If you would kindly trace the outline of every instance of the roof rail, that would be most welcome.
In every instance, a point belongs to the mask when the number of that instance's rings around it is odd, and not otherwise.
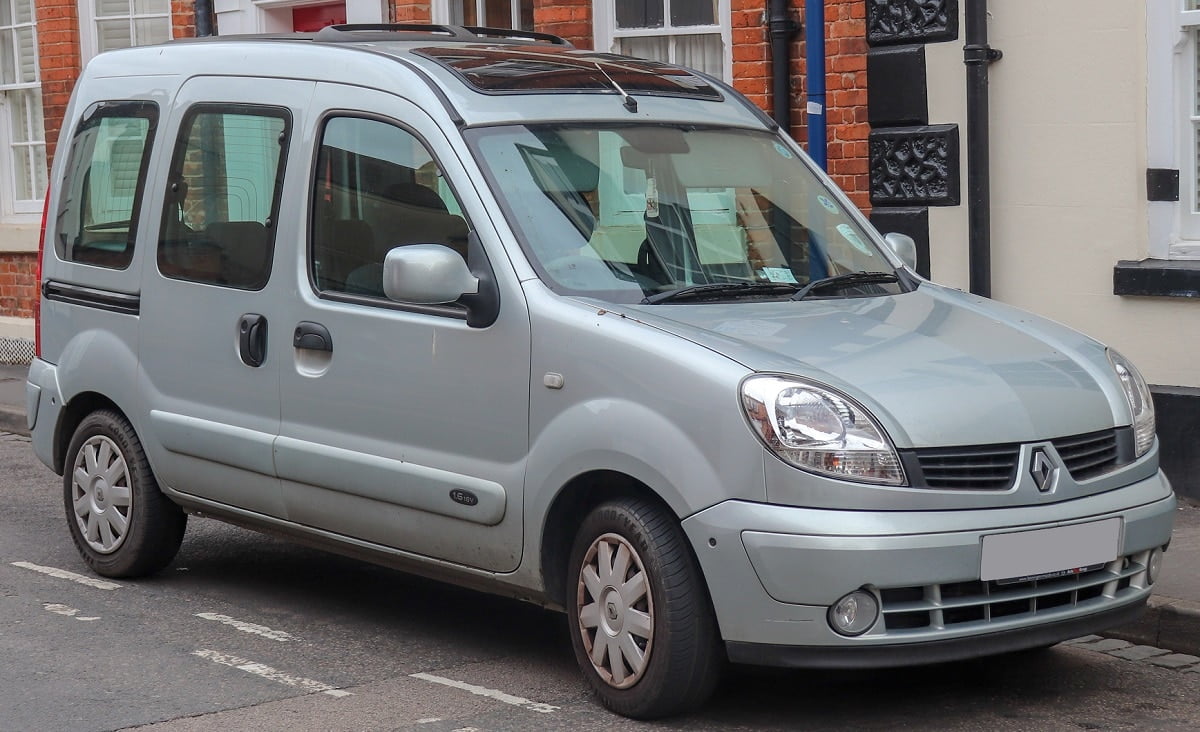
[[[509,42],[526,41],[542,42],[573,48],[571,43],[560,37],[550,34],[530,31],[474,26],[469,27],[449,25],[405,23],[387,24],[343,24],[324,27],[311,38],[314,42],[335,43],[411,40],[430,41],[478,42],[489,39]]]

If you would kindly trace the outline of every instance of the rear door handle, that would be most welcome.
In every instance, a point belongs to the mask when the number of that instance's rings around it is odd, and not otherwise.
[[[331,335],[326,327],[318,323],[307,321],[298,322],[294,332],[293,343],[294,348],[300,349],[333,352],[333,345]]]
[[[267,319],[262,314],[249,313],[240,317],[238,326],[239,336],[239,353],[242,360],[246,365],[253,367],[260,367],[266,359],[267,338]]]

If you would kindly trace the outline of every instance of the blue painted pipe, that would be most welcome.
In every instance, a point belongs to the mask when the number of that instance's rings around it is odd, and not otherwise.
[[[806,73],[808,136],[808,154],[823,170],[827,170],[827,121],[826,117],[825,42],[824,0],[806,0],[805,9]]]

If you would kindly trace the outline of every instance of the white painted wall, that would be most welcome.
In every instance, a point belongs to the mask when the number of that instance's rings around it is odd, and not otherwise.
[[[1112,294],[1113,268],[1117,261],[1144,259],[1150,250],[1148,212],[1144,180],[1148,161],[1146,4],[1127,0],[994,0],[990,4],[989,43],[1005,54],[990,70],[993,297],[1063,322],[1118,348],[1137,364],[1151,383],[1200,387],[1200,303],[1186,299],[1118,297]],[[965,75],[960,42],[927,46],[931,123],[959,122],[966,182]],[[930,209],[932,272],[935,281],[966,288],[967,212],[965,190],[962,207]]]

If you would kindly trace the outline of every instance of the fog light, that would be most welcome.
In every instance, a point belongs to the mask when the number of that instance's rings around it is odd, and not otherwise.
[[[848,594],[835,603],[828,612],[828,620],[831,626],[837,633],[847,636],[858,636],[870,629],[875,623],[879,615],[879,604],[874,595],[866,590],[860,589]]]
[[[1161,548],[1156,548],[1151,551],[1148,559],[1146,568],[1147,580],[1147,584],[1154,584],[1157,580],[1162,565],[1163,555]]]

